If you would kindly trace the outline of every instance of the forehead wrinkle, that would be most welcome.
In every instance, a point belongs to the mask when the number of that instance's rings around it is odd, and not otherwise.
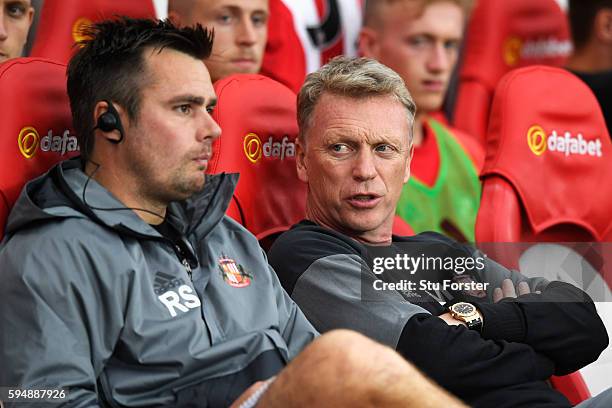
[[[402,147],[409,143],[411,129],[408,118],[408,113],[405,107],[391,95],[379,95],[360,98],[324,92],[316,104],[310,117],[306,133],[307,140],[316,138],[322,144],[338,143],[344,135],[344,139],[364,138],[368,144],[388,143],[404,150]],[[384,106],[394,126],[386,121],[386,117],[382,117],[378,109],[372,109],[378,106]],[[348,106],[355,108],[347,110]],[[314,132],[320,132],[318,136]]]
[[[323,139],[324,144],[329,144],[343,142],[347,142],[372,145],[376,145],[384,143],[397,145],[401,145],[402,141],[401,137],[395,137],[395,132],[390,129],[375,129],[377,130],[367,129],[362,126],[353,126],[347,127],[340,125],[332,125],[326,128]]]

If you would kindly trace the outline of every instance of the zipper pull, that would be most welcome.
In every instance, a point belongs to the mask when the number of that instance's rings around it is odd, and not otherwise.
[[[187,259],[183,258],[181,262],[185,268],[190,279],[191,281],[192,279],[192,269]]]

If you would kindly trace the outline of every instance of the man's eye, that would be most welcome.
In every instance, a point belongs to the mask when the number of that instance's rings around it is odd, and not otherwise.
[[[186,115],[190,114],[192,110],[191,106],[187,104],[183,104],[175,108],[177,111],[181,113]]]
[[[451,41],[446,41],[444,44],[445,49],[449,51],[458,51],[460,47],[460,42],[458,41],[453,40]]]
[[[409,45],[415,48],[423,48],[427,47],[430,43],[430,41],[426,36],[418,35],[419,36],[414,36],[410,37],[406,40]]]
[[[24,5],[20,4],[9,4],[7,7],[7,14],[12,17],[14,18],[18,18],[23,17],[26,13],[26,8]]]
[[[396,150],[393,146],[386,144],[382,144],[384,145],[379,145],[375,147],[375,151],[379,152],[380,153],[391,153],[395,151]]]
[[[252,21],[255,26],[262,26],[266,24],[267,22],[267,16],[263,14],[256,14],[251,17]]]
[[[206,110],[208,113],[208,114],[212,115],[214,111],[215,107],[216,106],[208,106],[206,109]]]
[[[233,20],[233,19],[232,15],[228,14],[221,14],[216,19],[218,23],[223,24],[231,24]]]
[[[349,151],[349,147],[347,145],[343,144],[335,144],[331,146],[331,150],[336,153],[346,153]]]

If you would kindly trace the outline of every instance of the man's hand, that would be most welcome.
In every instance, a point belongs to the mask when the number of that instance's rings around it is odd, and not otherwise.
[[[440,318],[445,321],[448,325],[463,325],[467,327],[466,323],[457,319],[456,319],[448,312],[438,316]]]
[[[531,293],[529,286],[527,282],[523,281],[518,284],[516,289],[511,279],[505,279],[502,283],[501,288],[495,288],[493,294],[493,302],[496,303],[500,301],[501,299],[510,297],[513,298],[526,294]],[[534,293],[540,293],[538,290]],[[518,288],[518,296],[517,294],[517,290]]]
[[[260,388],[267,382],[265,381],[258,381],[253,384],[245,391],[234,401],[230,407],[231,408],[238,408],[243,403]]]

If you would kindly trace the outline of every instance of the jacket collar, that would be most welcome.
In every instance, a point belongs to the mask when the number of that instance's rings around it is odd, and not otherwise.
[[[81,170],[80,159],[76,158],[59,163],[46,174],[28,183],[22,192],[11,214],[7,228],[7,233],[15,231],[25,224],[46,218],[67,217],[86,217],[124,233],[160,237],[159,233],[137,215],[134,211],[127,208],[108,190]],[[221,173],[216,175],[207,175],[204,189],[187,200],[170,204],[167,215],[172,223],[186,233],[195,233],[199,236],[205,236],[222,219],[229,203],[238,180],[238,174]]]

